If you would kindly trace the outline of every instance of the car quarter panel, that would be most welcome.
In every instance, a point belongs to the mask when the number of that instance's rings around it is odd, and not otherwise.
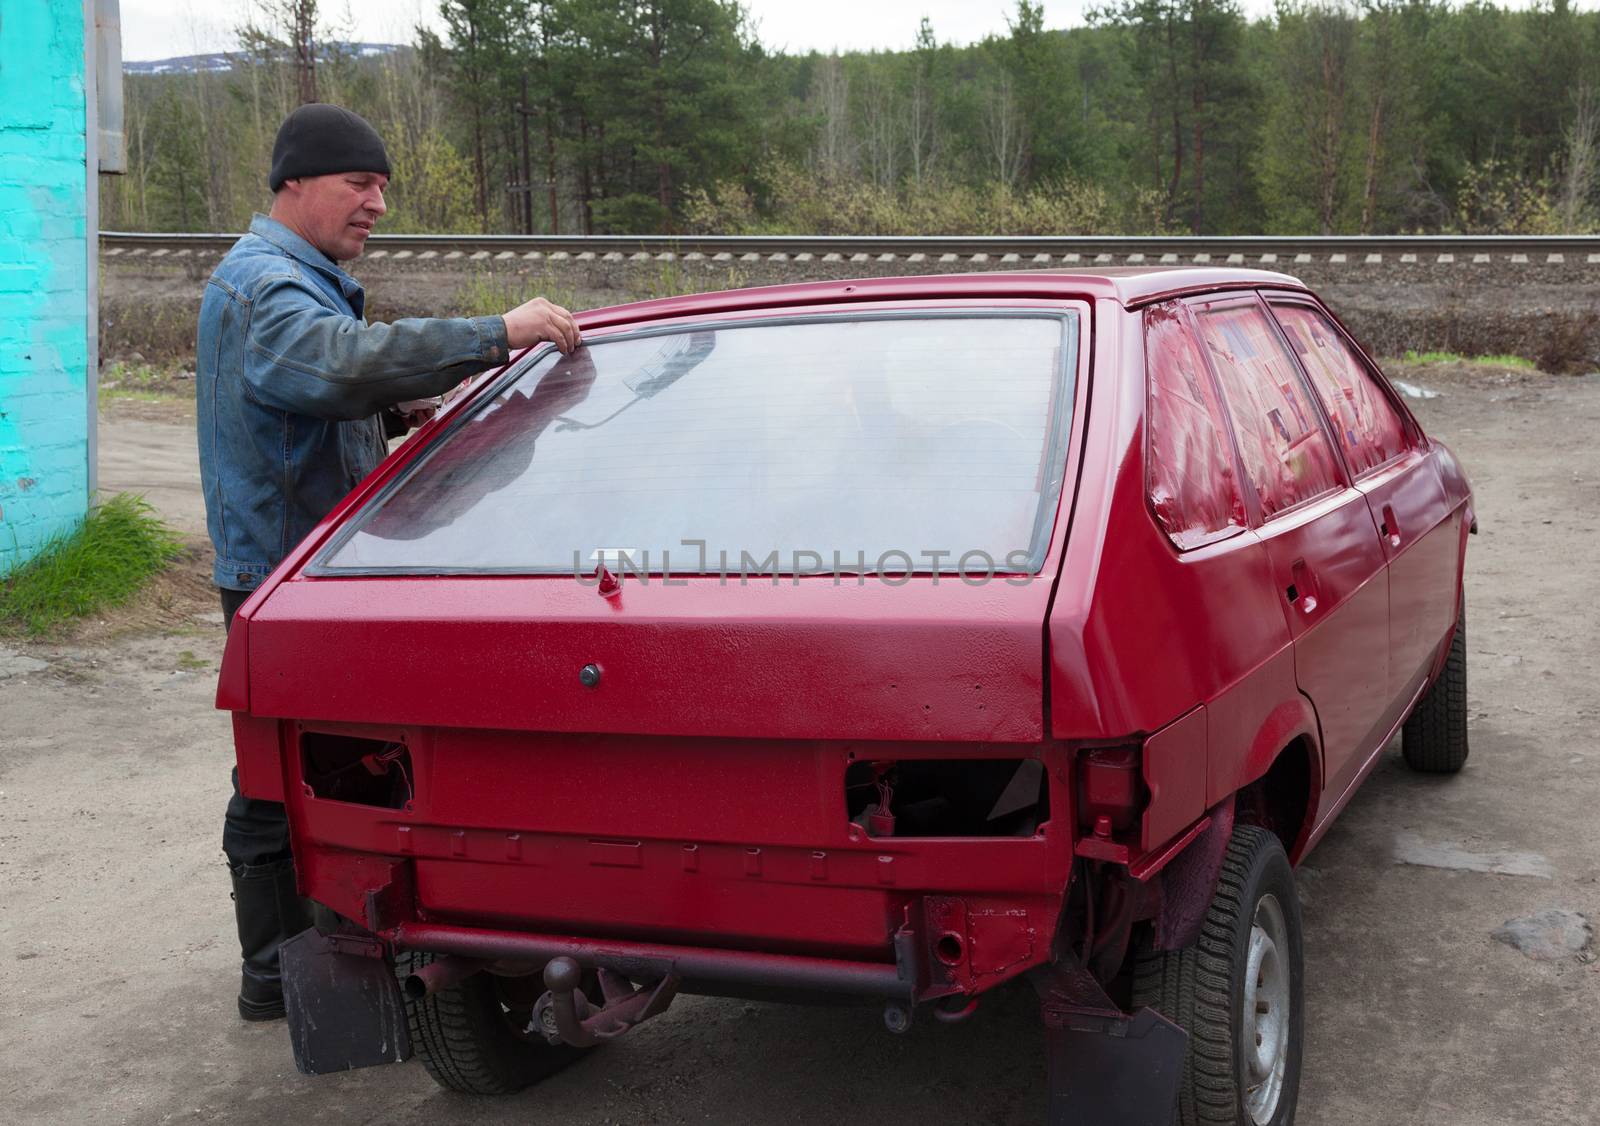
[[[1094,743],[1156,732],[1202,702],[1206,710],[1206,805],[1214,805],[1270,766],[1272,756],[1257,749],[1263,734],[1282,739],[1273,753],[1301,734],[1314,737],[1297,690],[1289,629],[1275,596],[1270,561],[1260,537],[1248,530],[1180,554],[1160,530],[1146,505],[1144,415],[1146,400],[1141,316],[1104,301],[1099,310],[1084,460],[1058,589],[1049,620],[1052,734],[1061,739]]]

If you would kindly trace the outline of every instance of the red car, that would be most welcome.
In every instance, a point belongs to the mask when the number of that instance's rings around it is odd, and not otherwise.
[[[512,1091],[668,1006],[676,992],[877,1003],[891,1032],[915,1018],[962,1021],[995,986],[1025,976],[1038,990],[1049,1069],[1049,1122],[1291,1122],[1301,1061],[1302,934],[1292,867],[1316,844],[1397,731],[1413,768],[1451,773],[1467,757],[1462,570],[1473,496],[1453,454],[1428,437],[1334,315],[1292,277],[1237,269],[1116,269],[825,282],[652,301],[581,315],[586,346],[570,357],[536,348],[487,378],[395,453],[294,552],[242,609],[228,640],[217,705],[233,712],[242,789],[287,804],[300,888],[338,920],[284,945],[284,977],[296,1063],[313,1073],[405,1058],[414,1049],[442,1085],[479,1094]]]

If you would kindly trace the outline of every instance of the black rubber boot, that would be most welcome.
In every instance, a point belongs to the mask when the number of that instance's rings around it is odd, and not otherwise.
[[[238,1002],[240,1017],[247,1021],[269,1021],[285,1016],[278,950],[280,942],[297,934],[310,925],[309,915],[297,893],[292,859],[261,865],[241,865],[231,870],[237,927],[242,957],[241,987]]]

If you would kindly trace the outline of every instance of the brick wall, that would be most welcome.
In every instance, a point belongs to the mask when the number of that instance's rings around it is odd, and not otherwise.
[[[0,575],[12,569],[53,536],[72,530],[85,514],[88,497],[88,277],[84,15],[82,0],[5,0],[0,6]]]

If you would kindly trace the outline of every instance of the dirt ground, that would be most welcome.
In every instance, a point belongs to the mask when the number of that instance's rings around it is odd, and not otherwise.
[[[921,1021],[905,1037],[888,1035],[875,1009],[802,1009],[696,997],[535,1089],[507,1100],[474,1101],[436,1089],[419,1063],[316,1079],[295,1073],[283,1025],[246,1026],[236,1018],[237,958],[219,836],[231,754],[227,717],[211,708],[222,630],[198,554],[135,605],[51,644],[0,640],[0,1103],[5,1121],[30,1123],[221,1122],[261,1126],[296,1120],[365,1123],[929,1123],[1027,1124],[1041,1121],[1043,1065],[1034,1005],[1025,990],[1002,991],[961,1026]],[[1600,1122],[1600,971],[1588,950],[1540,962],[1490,937],[1506,920],[1557,907],[1600,920],[1600,754],[1595,636],[1599,635],[1600,380],[1459,367],[1397,373],[1438,395],[1412,402],[1425,424],[1458,451],[1476,486],[1481,529],[1469,557],[1472,760],[1453,780],[1410,775],[1392,750],[1301,871],[1306,925],[1306,1053],[1299,1121],[1306,1126],[1566,1124]],[[182,529],[203,534],[191,425],[169,413],[120,404],[101,426],[102,486],[142,491]]]

